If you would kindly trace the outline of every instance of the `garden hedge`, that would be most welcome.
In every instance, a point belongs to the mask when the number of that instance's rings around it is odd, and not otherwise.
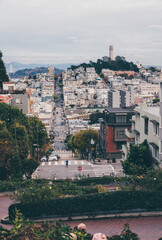
[[[113,182],[114,182],[114,180],[122,182],[128,180],[126,177],[122,178],[117,178],[108,176],[104,176],[105,177],[82,178],[84,179],[81,178],[80,180],[77,179],[73,180],[69,179],[63,180],[49,180],[53,182],[53,183],[57,183],[72,182],[79,186],[87,186],[101,184],[109,184]],[[10,191],[14,191],[18,189],[27,187],[33,183],[41,184],[45,184],[49,182],[50,181],[46,179],[27,179],[29,180],[15,181],[16,182],[4,180],[0,180],[0,192]]]
[[[135,210],[139,209],[152,210],[160,209],[162,206],[162,192],[157,192],[153,191],[149,192],[143,191],[118,191],[116,192],[108,192],[100,194],[96,194],[73,197],[62,198],[45,201],[38,202],[25,204],[20,203],[12,204],[9,208],[9,216],[10,220],[13,220],[15,215],[15,209],[17,209],[27,218],[39,218],[57,216],[85,215],[90,215],[99,213],[115,211],[118,212],[126,210]]]

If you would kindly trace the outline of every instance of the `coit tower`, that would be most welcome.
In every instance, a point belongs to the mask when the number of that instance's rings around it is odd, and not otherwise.
[[[112,60],[114,60],[113,53],[113,46],[111,44],[109,47],[109,58]]]

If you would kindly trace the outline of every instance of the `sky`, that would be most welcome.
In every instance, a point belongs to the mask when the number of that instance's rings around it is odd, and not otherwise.
[[[3,60],[7,63],[12,61],[24,63],[54,64],[67,63],[77,63],[95,61],[99,58],[109,55],[109,45],[113,45],[114,49],[114,56],[118,55],[123,56],[129,61],[138,62],[144,65],[162,65],[162,0],[0,0],[0,7],[1,11],[0,18],[0,49],[3,54]]]

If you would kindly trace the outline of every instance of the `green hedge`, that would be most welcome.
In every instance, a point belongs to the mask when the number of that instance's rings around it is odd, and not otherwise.
[[[99,184],[109,184],[113,182],[114,182],[114,180],[118,181],[123,182],[127,180],[127,178],[118,178],[106,176],[102,177],[86,178],[85,178],[78,180],[73,180],[69,179],[65,180],[51,180],[54,183],[63,183],[67,182],[71,183],[72,182],[79,186],[89,186]],[[18,189],[27,187],[31,185],[32,183],[45,184],[49,182],[50,180],[44,179],[31,179],[27,180],[13,182],[13,181],[0,180],[0,192],[10,191],[14,191]]]
[[[140,209],[144,209],[148,210],[155,209],[160,209],[162,206],[162,192],[156,192],[134,191],[119,191],[115,192],[87,195],[77,197],[67,198],[63,198],[45,201],[34,203],[24,204],[20,203],[14,204],[9,207],[9,216],[10,220],[14,219],[15,208],[20,210],[26,218],[40,218],[46,216],[52,216],[56,215],[63,216],[82,215],[102,212],[119,211],[127,210]]]

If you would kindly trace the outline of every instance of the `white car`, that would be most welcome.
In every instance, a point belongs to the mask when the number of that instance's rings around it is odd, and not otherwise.
[[[47,161],[47,158],[45,156],[41,158],[42,163],[43,162]]]
[[[58,159],[56,155],[54,154],[52,154],[50,155],[48,160],[51,161],[57,161]]]

